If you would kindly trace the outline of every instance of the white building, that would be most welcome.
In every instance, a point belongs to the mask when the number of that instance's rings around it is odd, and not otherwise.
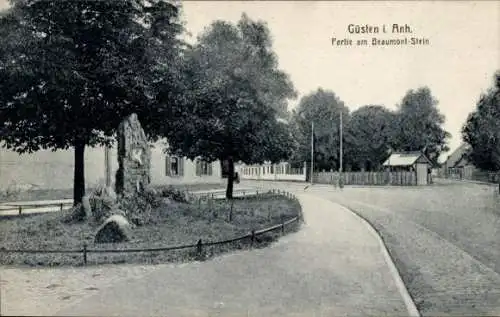
[[[11,185],[26,187],[61,189],[72,188],[74,171],[74,149],[57,151],[45,150],[29,154],[20,154],[0,147],[0,188],[5,188]],[[170,156],[164,153],[164,142],[158,142],[152,145],[151,156],[151,182],[156,185],[163,184],[217,183],[223,182],[220,162],[207,163],[199,160],[192,161],[184,157]],[[85,179],[87,188],[105,182],[105,152],[103,147],[94,148],[86,147],[85,152]],[[114,182],[114,176],[118,167],[116,144],[111,151],[111,158],[112,181]]]

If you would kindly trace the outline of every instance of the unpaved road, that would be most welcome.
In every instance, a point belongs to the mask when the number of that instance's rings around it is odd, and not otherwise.
[[[352,213],[326,200],[306,195],[302,201],[309,205],[304,208],[306,222],[300,231],[283,237],[276,243],[267,248],[242,251],[203,262],[197,262],[180,265],[160,265],[150,271],[128,272],[123,278],[104,285],[99,276],[89,275],[92,270],[82,268],[69,271],[65,280],[53,270],[53,278],[43,280],[42,285],[31,284],[35,292],[29,293],[21,289],[25,275],[18,269],[11,270],[3,283],[9,283],[2,295],[6,302],[1,304],[7,314],[101,316],[232,316],[355,316],[408,315],[408,309],[383,256],[378,241]],[[119,266],[106,268],[102,266],[103,280],[117,274],[124,275]],[[40,275],[50,276],[50,269],[45,269]],[[51,296],[51,292],[57,293],[59,289],[64,289],[64,293]],[[32,271],[29,278],[40,281]],[[75,284],[72,288],[68,286],[72,280]]]
[[[407,287],[422,315],[427,316],[457,315],[462,316],[500,316],[500,196],[496,193],[497,187],[467,183],[449,183],[439,182],[435,185],[422,187],[348,187],[340,189],[324,185],[314,185],[308,188],[307,192],[342,204],[355,211],[370,222],[381,235],[392,255]],[[258,182],[259,185],[267,188],[276,187],[304,191],[304,183],[280,183]]]

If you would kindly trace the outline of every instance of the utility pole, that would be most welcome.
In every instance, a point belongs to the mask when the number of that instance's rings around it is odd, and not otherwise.
[[[310,180],[312,186],[313,182],[314,164],[314,122],[312,122],[311,131],[312,132],[311,135],[311,170],[310,175],[311,179]]]
[[[342,173],[343,169],[343,119],[342,110],[340,113],[340,161],[339,172]]]
[[[343,170],[343,119],[342,108],[340,111],[340,140],[339,159],[339,166],[339,187],[342,188],[343,188],[343,178],[342,174]]]

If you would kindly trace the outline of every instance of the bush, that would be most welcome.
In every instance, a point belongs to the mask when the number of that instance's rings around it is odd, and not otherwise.
[[[184,192],[171,186],[167,186],[169,187],[164,187],[160,189],[161,197],[168,198],[174,201],[183,203],[187,203],[188,201]]]
[[[153,187],[147,187],[143,192],[133,195],[128,196],[124,196],[119,199],[119,208],[125,211],[128,216],[141,215],[139,214],[147,215],[151,213],[151,211],[161,206],[162,202],[162,198]]]

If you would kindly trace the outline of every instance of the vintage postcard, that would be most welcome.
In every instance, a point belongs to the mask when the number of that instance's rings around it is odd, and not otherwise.
[[[224,1],[115,0],[0,0],[0,315],[5,316],[409,316],[500,316],[500,1]]]

